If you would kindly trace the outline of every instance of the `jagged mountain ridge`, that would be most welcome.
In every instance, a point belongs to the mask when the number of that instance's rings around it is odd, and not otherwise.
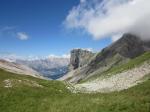
[[[130,34],[124,34],[119,40],[109,46],[105,48],[100,52],[98,53],[90,59],[89,58],[89,62],[84,66],[80,68],[77,68],[77,69],[70,72],[65,76],[60,79],[62,80],[66,80],[70,82],[77,83],[82,80],[86,80],[88,78],[93,76],[97,74],[100,74],[115,66],[119,66],[121,64],[128,62],[129,60],[134,58],[142,54],[147,51],[150,51],[150,41],[146,41],[146,42],[142,40],[137,36]]]

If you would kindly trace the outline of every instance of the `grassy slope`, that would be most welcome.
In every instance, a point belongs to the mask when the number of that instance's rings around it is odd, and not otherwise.
[[[62,82],[54,81],[47,81],[34,78],[27,76],[22,76],[15,74],[14,74],[0,70],[0,112],[149,112],[150,110],[150,80],[147,81],[142,84],[127,90],[125,90],[121,92],[117,92],[106,94],[94,93],[96,94],[80,94],[82,93],[75,94],[71,93],[66,89],[64,84]],[[33,87],[27,85],[21,84],[16,85],[15,87],[9,88],[4,88],[4,86],[3,81],[7,79],[12,79],[21,80],[26,79],[30,80],[35,81],[41,85],[43,86],[43,88]]]
[[[107,73],[109,73],[114,74],[119,73],[126,70],[131,69],[139,65],[148,60],[150,60],[150,52],[147,52],[142,55],[131,60],[127,63],[116,67],[116,66],[107,71]]]
[[[81,83],[91,80],[93,80],[100,77],[105,78],[107,76],[116,75],[114,74],[120,73],[126,70],[128,70],[140,65],[146,61],[150,60],[150,52],[147,52],[142,55],[135,58],[124,64],[117,66],[115,66],[104,72],[100,74],[97,74],[92,77],[90,77],[87,79],[81,82]]]

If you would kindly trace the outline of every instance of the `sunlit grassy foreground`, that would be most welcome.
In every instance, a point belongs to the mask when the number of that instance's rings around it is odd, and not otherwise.
[[[94,94],[85,94],[77,93],[75,94],[68,91],[65,84],[61,82],[55,81],[50,81],[42,80],[34,78],[27,76],[22,76],[15,74],[14,74],[0,70],[0,112],[149,112],[150,110],[150,80],[147,81],[142,84],[124,91],[111,93],[107,94],[96,93]]]

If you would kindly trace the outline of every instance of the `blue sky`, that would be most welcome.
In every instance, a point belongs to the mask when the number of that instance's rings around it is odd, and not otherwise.
[[[7,52],[25,56],[31,55],[40,56],[46,56],[51,54],[60,55],[66,54],[70,52],[71,49],[76,48],[91,48],[96,51],[100,50],[101,49],[111,43],[111,39],[110,38],[96,39],[92,39],[93,35],[90,34],[80,29],[75,30],[66,28],[64,24],[64,22],[69,14],[69,13],[74,6],[78,6],[80,4],[80,0],[0,0],[0,43],[1,41],[0,48],[0,52],[2,53]]]

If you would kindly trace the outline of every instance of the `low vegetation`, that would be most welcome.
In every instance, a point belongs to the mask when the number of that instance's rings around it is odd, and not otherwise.
[[[104,73],[94,75],[93,77],[89,77],[89,78],[85,80],[80,82],[81,83],[92,80],[99,78],[99,77],[104,78],[107,76],[107,77],[110,76],[114,75],[118,73],[120,73],[127,70],[134,68],[140,65],[146,61],[148,61],[150,64],[150,52],[147,52],[143,54],[142,55],[128,61],[127,63],[112,67],[106,71],[102,72]]]
[[[98,93],[87,94],[79,93],[72,93],[67,89],[65,84],[63,82],[55,81],[48,81],[35,78],[28,76],[19,75],[10,73],[2,70],[0,70],[0,112],[149,112],[150,110],[150,80],[148,80],[142,84],[139,85],[124,91],[104,94]],[[11,81],[11,86],[7,87],[5,85],[5,81]],[[29,82],[33,82],[42,86],[31,86],[33,85]],[[15,83],[19,81],[21,83]]]
[[[128,63],[120,65],[121,66],[117,66],[113,67],[106,72],[107,73],[116,74],[126,70],[131,69],[137,66],[138,66],[144,62],[148,60],[150,60],[150,52],[148,52],[144,53],[144,54],[140,56],[130,60]]]

